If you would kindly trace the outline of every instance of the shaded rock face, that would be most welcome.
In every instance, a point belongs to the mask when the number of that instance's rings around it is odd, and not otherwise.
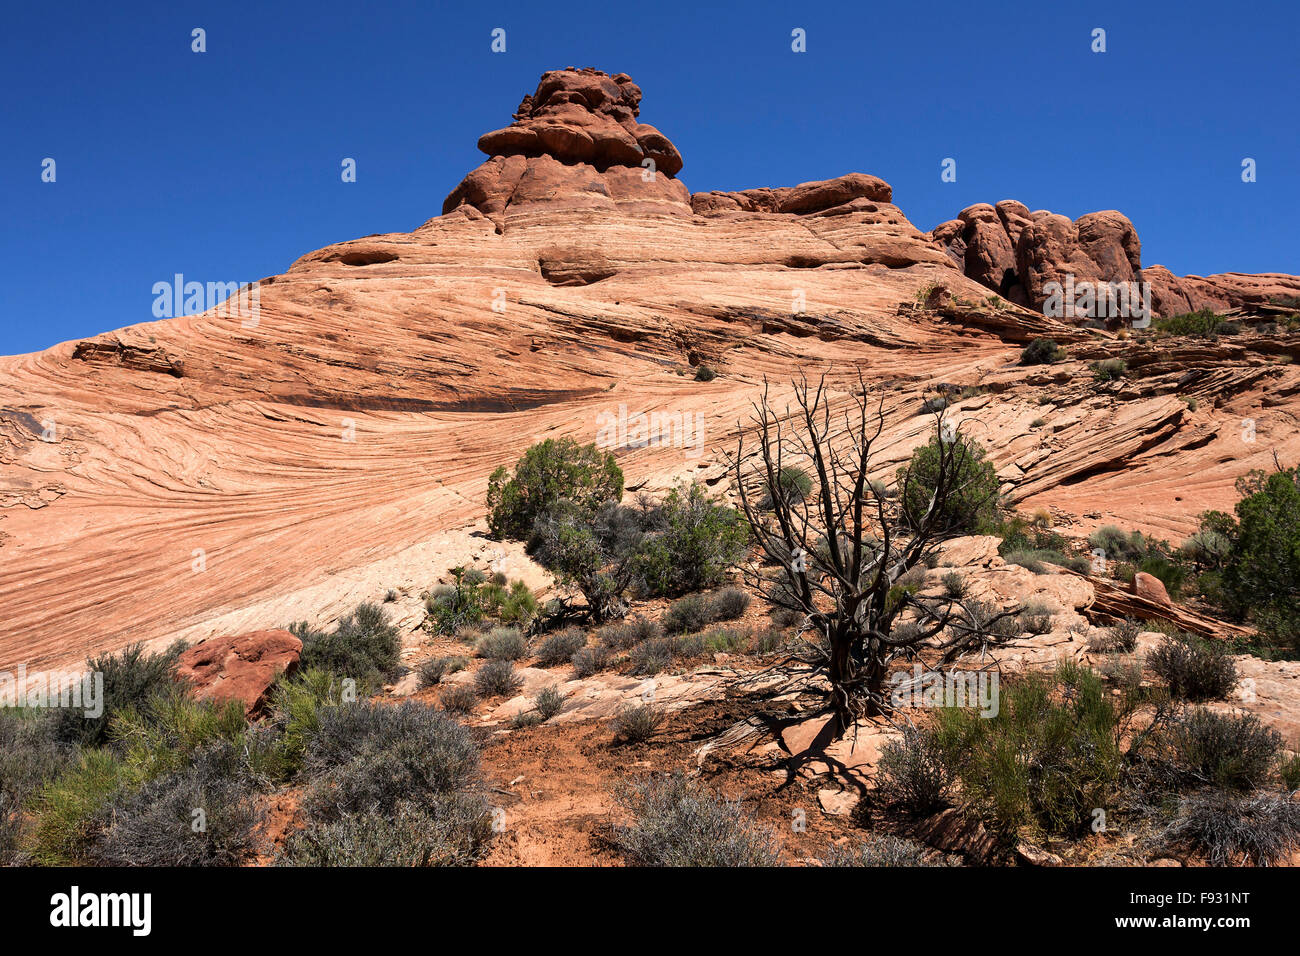
[[[1133,282],[1142,280],[1141,247],[1136,230],[1128,219],[1115,210],[1087,214],[1075,220],[1043,210],[1033,212],[1015,200],[1003,200],[995,205],[977,204],[963,209],[956,220],[945,222],[929,233],[931,239],[961,265],[964,274],[1012,302],[1040,310],[1050,294],[1044,289],[1053,282],[1064,285],[1068,274],[1077,283]]]
[[[183,653],[178,661],[177,674],[192,684],[199,699],[223,703],[235,699],[242,704],[246,714],[260,710],[265,704],[272,685],[281,673],[291,673],[297,668],[302,648],[302,642],[288,630],[267,630],[207,640]]]
[[[493,219],[501,230],[505,208],[545,204],[552,210],[597,208],[625,213],[653,213],[690,216],[689,198],[685,187],[674,178],[684,165],[679,150],[656,127],[638,121],[641,90],[625,73],[612,76],[596,69],[568,69],[544,73],[535,92],[524,97],[510,126],[483,134],[477,146],[491,158],[473,171],[449,195],[443,205],[444,215],[466,205]]]

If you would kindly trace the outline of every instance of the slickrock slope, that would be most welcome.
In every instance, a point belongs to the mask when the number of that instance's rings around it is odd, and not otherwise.
[[[1300,457],[1300,371],[1276,360],[1296,352],[1294,336],[1155,354],[1139,379],[1096,389],[1084,364],[1122,343],[1055,323],[1018,306],[971,305],[989,293],[893,205],[889,185],[862,173],[790,188],[690,195],[679,178],[681,155],[661,133],[639,121],[640,90],[626,77],[568,69],[547,74],[511,124],[479,141],[489,158],[450,193],[444,212],[412,231],[356,239],[312,252],[261,285],[257,324],[216,312],[137,325],[0,363],[0,668],[63,664],[128,643],[264,631],[304,618],[321,624],[392,586],[414,595],[454,563],[488,558],[499,546],[478,536],[487,474],[537,440],[562,433],[592,442],[604,416],[657,412],[700,417],[684,442],[617,449],[631,489],[658,489],[695,474],[721,493],[728,487],[720,460],[767,377],[781,402],[794,375],[831,370],[838,387],[850,388],[859,366],[888,399],[879,475],[887,479],[934,427],[919,405],[938,385],[989,387],[953,406],[994,456],[1012,496],[1024,506],[1048,504],[1081,529],[1103,520],[1185,534],[1202,508],[1230,506],[1233,480],[1250,468]],[[1019,343],[1039,333],[1077,344],[1070,364],[1017,369]],[[1257,421],[1254,445],[1237,440],[1246,416]],[[1072,232],[1069,239],[1096,262],[1102,254]],[[692,379],[700,363],[720,373],[709,383]],[[1204,393],[1198,412],[1176,396]],[[934,308],[916,306],[921,290],[931,290]]]

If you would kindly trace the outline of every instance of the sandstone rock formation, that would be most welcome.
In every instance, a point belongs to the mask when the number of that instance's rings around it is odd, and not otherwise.
[[[940,385],[956,387],[950,411],[979,437],[1015,505],[1069,514],[1080,532],[1107,521],[1179,538],[1206,508],[1231,508],[1237,476],[1300,456],[1300,367],[1280,361],[1298,351],[1294,335],[1164,348],[1126,346],[1131,377],[1099,388],[1086,363],[1118,354],[1115,337],[1061,325],[1017,305],[961,305],[990,295],[952,255],[970,222],[978,261],[991,278],[1006,261],[984,209],[944,231],[951,244],[941,247],[906,220],[886,183],[863,173],[781,189],[691,194],[677,177],[676,149],[637,120],[641,92],[625,77],[573,69],[546,75],[510,127],[484,138],[490,158],[454,190],[446,211],[409,231],[340,242],[302,256],[282,274],[261,280],[256,322],[220,310],[136,325],[0,362],[0,668],[80,663],[90,652],[266,630],[302,619],[321,627],[391,587],[409,596],[388,613],[415,615],[420,591],[448,567],[492,551],[481,534],[487,475],[545,436],[595,441],[603,415],[666,413],[698,423],[697,440],[613,445],[630,491],[658,491],[694,476],[720,495],[729,487],[722,457],[767,379],[779,407],[796,375],[826,373],[837,402],[847,400],[860,371],[885,400],[878,477],[887,481],[935,427],[920,405]],[[1062,256],[1101,268],[1130,266],[1123,222],[1103,215],[1063,231]],[[1072,343],[1069,363],[1019,368],[1020,342],[1042,333]],[[1004,202],[993,213],[1017,253],[1047,217]],[[1239,277],[1241,294],[1287,277]],[[1241,442],[1242,419],[1255,421],[1259,441]],[[719,373],[710,383],[692,379],[700,363]],[[657,165],[649,180],[635,150]]]
[[[1262,305],[1280,297],[1300,297],[1300,277],[1278,274],[1228,274],[1177,277],[1162,265],[1142,267],[1140,241],[1134,225],[1120,212],[1111,210],[1086,214],[1075,220],[1044,210],[1032,211],[1015,200],[1002,200],[995,205],[977,204],[960,211],[958,218],[938,225],[926,237],[947,253],[963,273],[1009,301],[1041,310],[1048,296],[1044,288],[1048,283],[1085,282],[1096,284],[1143,282],[1150,284],[1152,312],[1160,317],[1207,308],[1218,311]]]
[[[221,703],[234,700],[242,704],[246,713],[256,712],[264,705],[272,685],[281,674],[292,674],[297,667],[303,643],[287,630],[268,630],[207,640],[185,651],[178,660],[177,675],[192,684],[199,699]]]

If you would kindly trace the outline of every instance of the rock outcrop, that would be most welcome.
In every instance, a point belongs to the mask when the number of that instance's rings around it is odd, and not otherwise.
[[[568,69],[543,73],[535,92],[524,97],[510,126],[483,134],[477,148],[491,157],[463,180],[444,201],[444,214],[466,205],[491,218],[501,231],[506,207],[525,209],[543,204],[549,213],[561,209],[594,209],[633,214],[690,215],[689,194],[675,177],[684,163],[675,145],[654,126],[638,122],[642,92],[627,74],[610,75],[596,69]]]
[[[1140,237],[1129,219],[1116,210],[1088,213],[1075,220],[1044,210],[1031,211],[1016,200],[1002,200],[995,205],[977,204],[962,210],[957,219],[939,224],[926,237],[952,259],[965,275],[1013,303],[1041,310],[1048,298],[1047,284],[1086,283],[1097,285],[1144,282],[1150,289],[1152,314],[1163,317],[1206,308],[1218,311],[1264,305],[1279,298],[1300,299],[1300,277],[1281,274],[1225,274],[1177,277],[1162,265],[1142,267]]]
[[[280,674],[292,674],[297,667],[302,649],[302,641],[287,630],[268,630],[207,640],[185,651],[178,660],[177,675],[192,684],[197,698],[222,703],[233,700],[242,703],[246,714],[258,711],[262,708],[273,685]]]

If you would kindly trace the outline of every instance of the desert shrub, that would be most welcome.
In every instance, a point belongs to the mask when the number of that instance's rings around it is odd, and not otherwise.
[[[968,586],[964,576],[955,571],[944,573],[942,580],[945,596],[957,600],[965,597],[968,591]]]
[[[743,814],[738,804],[730,804],[720,796],[678,774],[637,780],[620,787],[616,794],[617,802],[631,815],[632,823],[615,827],[614,840],[631,864],[650,866],[743,867],[777,865],[780,853],[774,835],[758,828]]]
[[[428,659],[418,667],[419,684],[423,689],[440,684],[444,677],[465,669],[469,663],[469,659],[461,655],[451,655]]]
[[[1049,633],[1051,630],[1054,613],[1051,607],[1042,601],[1030,601],[1023,606],[1019,614],[1019,624],[1022,629],[1032,634],[1039,635]]]
[[[1267,781],[1280,756],[1282,740],[1277,732],[1263,724],[1253,715],[1222,714],[1203,708],[1195,708],[1170,724],[1163,734],[1163,752],[1178,782],[1183,785],[1210,785],[1220,789],[1249,790],[1258,788]]]
[[[711,595],[711,604],[714,621],[726,621],[733,620],[743,615],[751,603],[751,597],[745,592],[735,588],[725,588]]]
[[[300,663],[303,668],[316,668],[356,680],[360,686],[381,683],[395,674],[400,659],[401,642],[398,629],[388,622],[381,606],[363,602],[352,613],[341,619],[334,632],[319,632],[301,628],[295,632],[303,641]]]
[[[609,665],[610,655],[608,648],[601,646],[588,646],[575,653],[571,660],[576,678],[583,678],[589,677],[605,669]]]
[[[1246,796],[1218,791],[1194,793],[1181,799],[1177,815],[1163,833],[1167,845],[1203,852],[1211,866],[1229,866],[1247,863],[1259,866],[1275,865],[1283,862],[1300,847],[1300,805],[1285,794],[1264,793]]]
[[[528,709],[516,713],[510,719],[509,725],[511,729],[518,730],[533,726],[537,726],[544,722],[542,716],[534,709]]]
[[[441,712],[409,700],[395,706],[367,703],[344,704],[322,710],[319,731],[308,743],[303,766],[312,783],[304,801],[312,817],[328,821],[349,814],[374,811],[392,812],[402,800],[425,800],[435,795],[465,790],[479,781],[479,752],[470,731]]]
[[[512,661],[503,659],[488,660],[474,675],[475,688],[479,695],[486,698],[512,695],[523,685],[523,678],[516,673]]]
[[[1228,535],[1216,529],[1203,527],[1188,538],[1180,548],[1180,554],[1186,560],[1192,562],[1197,568],[1220,569],[1228,557],[1231,550],[1232,542]]]
[[[1126,532],[1113,525],[1106,525],[1097,529],[1088,536],[1088,542],[1091,549],[1103,551],[1107,560],[1137,562],[1147,555],[1147,544],[1141,533],[1136,531]]]
[[[954,776],[933,733],[913,727],[906,727],[901,739],[888,742],[881,749],[876,785],[888,802],[895,804],[914,814],[927,814],[944,807]]]
[[[492,660],[514,661],[524,657],[527,652],[527,642],[519,630],[512,627],[495,628],[476,642],[475,651],[479,656]]]
[[[260,757],[265,756],[250,749],[247,737],[248,726],[242,703],[234,699],[220,704],[209,701],[198,701],[177,686],[150,701],[144,708],[129,707],[119,713],[110,729],[110,737],[123,757],[128,775],[134,782],[142,782],[183,769],[197,753],[219,744],[226,744]]]
[[[999,495],[999,482],[992,464],[975,441],[956,431],[949,442],[938,433],[925,445],[916,449],[908,465],[899,469],[897,476],[905,521],[915,528],[924,519],[934,497],[941,466],[941,454],[951,455],[953,479],[948,493],[933,517],[936,527],[952,534],[969,533],[993,524],[997,518]]]
[[[26,825],[24,807],[35,793],[65,770],[75,759],[75,747],[59,741],[56,735],[56,715],[52,713],[27,711],[0,706],[0,866],[8,866],[20,861],[20,846]]]
[[[1146,665],[1167,684],[1171,696],[1178,699],[1197,701],[1226,698],[1238,682],[1238,674],[1232,658],[1222,646],[1187,634],[1163,637],[1158,647],[1149,654]]]
[[[775,653],[783,648],[785,641],[785,636],[779,628],[769,627],[754,632],[750,652],[761,655]]]
[[[121,792],[106,811],[110,821],[91,852],[99,863],[116,866],[235,866],[247,861],[257,850],[255,831],[263,816],[256,805],[256,786],[240,748],[225,740],[196,754],[187,765],[145,783],[137,792]]]
[[[806,615],[801,611],[782,607],[774,607],[770,614],[770,620],[773,627],[777,629],[786,629],[796,627],[802,624]]]
[[[449,569],[455,582],[450,585],[439,585],[431,590],[425,602],[430,624],[435,632],[443,634],[459,633],[461,629],[475,625],[482,621],[486,614],[485,597],[473,574],[476,569],[460,567]]]
[[[1282,762],[1279,768],[1279,775],[1286,789],[1292,792],[1300,790],[1300,755],[1293,755]]]
[[[929,862],[932,856],[924,845],[908,839],[886,834],[869,834],[863,842],[856,845],[833,845],[821,858],[822,865],[828,867],[917,867],[943,865],[936,862]]]
[[[509,591],[500,603],[498,614],[501,621],[508,624],[526,625],[537,616],[539,608],[537,599],[529,587],[523,581],[517,580],[510,585]]]
[[[942,395],[937,395],[926,398],[922,403],[921,408],[921,414],[935,414],[943,411],[949,406],[950,402],[949,397]]]
[[[439,701],[444,710],[452,713],[469,714],[475,710],[480,702],[479,697],[473,686],[466,684],[457,684],[446,687],[440,694]]]
[[[658,730],[664,719],[664,713],[649,703],[621,706],[612,722],[615,743],[638,743],[646,741]]]
[[[663,629],[658,623],[640,617],[636,617],[622,623],[603,627],[597,633],[598,640],[606,647],[614,649],[625,650],[645,641],[656,639],[663,636]]]
[[[104,809],[112,798],[126,785],[124,766],[120,758],[110,749],[91,748],[82,750],[76,761],[38,791],[33,797],[30,804],[35,820],[27,853],[31,863],[42,866],[88,865],[94,862],[93,847],[102,829]]]
[[[762,507],[770,508],[778,496],[790,502],[800,501],[807,497],[812,491],[812,479],[803,469],[792,465],[782,466],[778,473],[775,492],[770,486],[766,498],[762,503]]]
[[[1065,355],[1054,340],[1040,337],[1033,340],[1021,353],[1019,364],[1023,366],[1050,364],[1063,359]]]
[[[649,514],[647,534],[637,550],[634,563],[635,575],[642,592],[649,596],[673,596],[713,587],[722,583],[728,569],[742,559],[747,549],[748,532],[742,516],[735,509],[713,502],[702,484],[697,481],[671,490],[661,504]]]
[[[534,701],[534,709],[544,722],[560,713],[568,696],[556,686],[551,686],[540,691]]]
[[[669,633],[678,634],[701,630],[714,620],[714,609],[708,596],[701,594],[691,594],[672,602],[663,618],[663,628]]]
[[[1220,331],[1221,319],[1211,310],[1207,308],[1196,311],[1155,320],[1154,327],[1157,332],[1169,335],[1203,337],[1211,337]]]
[[[86,747],[102,747],[109,741],[108,731],[112,720],[127,708],[145,709],[152,701],[176,687],[176,662],[185,647],[177,645],[160,654],[146,653],[142,644],[134,644],[115,654],[103,654],[87,661],[87,670],[93,675],[103,675],[102,713],[95,717],[87,717],[83,709],[64,707],[57,711],[55,737],[62,742],[79,744]]]
[[[995,637],[1005,640],[1017,638],[1021,633],[1018,615],[1005,612],[994,603],[975,600],[964,603],[958,616],[965,627],[971,630],[986,631]]]
[[[946,708],[939,710],[936,740],[944,760],[960,780],[963,799],[1005,844],[1013,843],[1018,833],[1026,827],[1049,834],[1078,834],[1091,823],[1091,808],[1107,805],[1119,778],[1123,760],[1117,740],[1117,716],[1108,691],[1096,674],[1071,664],[1063,664],[1052,674],[1033,674],[1010,686],[1001,686],[998,713],[988,718],[973,710]]]
[[[738,653],[748,646],[751,638],[751,632],[744,628],[715,628],[703,634],[701,638],[703,649],[712,653]]]
[[[701,364],[697,367],[696,372],[694,377],[696,381],[705,382],[712,381],[716,376],[716,372],[709,366]]]
[[[536,519],[563,500],[568,501],[587,512],[592,512],[607,502],[620,500],[623,492],[623,476],[612,453],[599,451],[594,444],[580,445],[571,438],[547,439],[529,448],[517,462],[512,474],[503,466],[495,470],[489,478],[487,498],[489,528],[494,537],[525,537],[531,533]]]
[[[568,628],[544,639],[537,648],[536,654],[538,665],[544,667],[550,667],[568,663],[576,652],[585,646],[587,642],[586,635],[578,628]]]
[[[1121,359],[1106,359],[1090,363],[1089,367],[1092,371],[1094,379],[1101,384],[1125,377],[1127,370],[1126,362]]]
[[[1098,632],[1089,645],[1089,651],[1108,652],[1131,652],[1137,647],[1137,639],[1142,630],[1141,624],[1132,619],[1126,619],[1120,623]]]
[[[1202,530],[1211,529],[1229,538],[1231,545],[1222,573],[1222,587],[1227,607],[1239,616],[1251,618],[1269,637],[1300,650],[1300,467],[1267,474],[1256,471],[1237,482],[1237,491],[1244,496],[1235,506],[1236,518],[1212,512],[1203,517]]]
[[[392,812],[364,811],[327,820],[312,820],[307,827],[290,833],[275,865],[321,867],[344,866],[467,866],[481,858],[492,834],[491,812],[482,796],[459,793],[440,795],[420,803],[401,801]]]
[[[674,641],[669,638],[660,638],[641,643],[630,650],[628,656],[631,667],[630,673],[635,676],[651,676],[671,667],[674,659]]]

